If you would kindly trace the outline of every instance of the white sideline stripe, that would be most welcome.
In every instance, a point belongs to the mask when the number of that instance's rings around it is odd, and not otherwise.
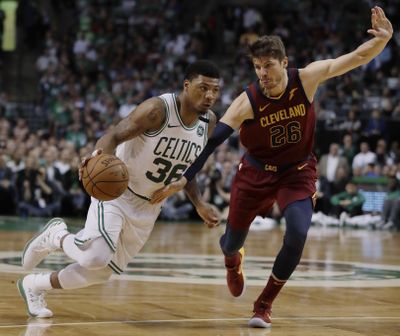
[[[186,319],[164,320],[132,320],[110,321],[76,322],[52,323],[52,319],[50,318],[48,323],[38,323],[10,325],[0,325],[0,329],[10,328],[25,327],[29,325],[48,327],[61,326],[72,326],[108,324],[139,324],[144,323],[148,324],[153,323],[175,323],[206,322],[241,321],[246,321],[250,318],[227,318],[205,319]],[[295,321],[300,320],[326,321],[345,320],[399,320],[399,316],[384,316],[380,317],[376,316],[349,316],[327,317],[317,317],[274,317],[273,320],[291,320]]]

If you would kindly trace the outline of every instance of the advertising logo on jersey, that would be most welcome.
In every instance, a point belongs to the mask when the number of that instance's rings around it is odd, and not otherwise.
[[[197,128],[197,135],[200,137],[204,135],[204,131],[205,131],[203,126],[201,125],[200,124]]]

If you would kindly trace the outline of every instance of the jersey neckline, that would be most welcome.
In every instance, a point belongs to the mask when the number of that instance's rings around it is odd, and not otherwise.
[[[288,78],[288,82],[284,91],[279,98],[270,98],[266,96],[261,88],[260,84],[260,80],[258,79],[255,83],[256,88],[258,93],[264,97],[267,100],[271,102],[277,102],[275,103],[282,101],[287,95],[292,83],[292,78],[293,78],[291,69],[286,69],[287,74]]]

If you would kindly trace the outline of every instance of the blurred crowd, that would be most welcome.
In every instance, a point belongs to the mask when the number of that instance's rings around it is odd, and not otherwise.
[[[246,46],[262,34],[279,34],[286,44],[290,67],[303,67],[313,60],[331,58],[353,49],[368,37],[370,2],[345,0],[338,3],[327,0],[313,1],[269,1],[257,7],[246,5],[205,1],[201,3],[182,0],[95,0],[91,1],[50,1],[53,13],[64,13],[62,28],[56,16],[51,19],[42,11],[41,35],[35,35],[35,47],[41,51],[35,66],[39,76],[39,98],[35,103],[35,116],[42,121],[40,128],[32,129],[28,123],[28,118],[11,111],[11,102],[4,86],[0,91],[0,213],[26,216],[83,215],[89,201],[76,176],[81,157],[91,152],[96,141],[110,127],[128,114],[138,104],[149,97],[181,89],[185,65],[199,58],[212,58],[221,68],[223,77],[221,98],[214,111],[220,116],[245,85],[254,79],[252,67],[246,56]],[[342,208],[334,196],[344,192],[350,181],[382,186],[385,191],[396,192],[400,178],[400,157],[399,136],[392,125],[400,125],[400,34],[395,29],[395,35],[383,53],[370,64],[326,83],[318,93],[316,109],[318,114],[316,153],[319,159],[318,199],[316,211],[337,218],[344,212],[351,216],[363,214],[362,205],[358,204],[360,211],[353,212]],[[227,216],[231,180],[243,151],[235,135],[216,151],[197,178],[205,198],[214,204]],[[165,219],[182,219],[195,218],[194,209],[183,193],[169,198],[161,216]],[[392,22],[398,22],[400,14],[394,0],[379,1]],[[270,216],[279,221],[280,209],[274,208]]]

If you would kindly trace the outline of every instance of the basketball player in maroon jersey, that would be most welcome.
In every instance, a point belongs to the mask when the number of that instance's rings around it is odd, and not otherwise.
[[[392,36],[393,30],[391,24],[380,7],[373,7],[371,17],[372,28],[367,31],[374,37],[353,51],[335,59],[316,61],[301,69],[287,68],[288,62],[283,43],[278,36],[262,36],[249,47],[250,54],[258,80],[248,86],[244,92],[235,99],[216,127],[204,150],[179,181],[173,183],[159,190],[153,195],[152,202],[158,202],[180,189],[195,176],[214,149],[232,134],[235,129],[240,128],[240,140],[246,149],[232,185],[229,215],[225,233],[219,241],[225,257],[228,287],[232,295],[237,297],[243,294],[245,281],[242,269],[244,253],[243,246],[251,223],[256,216],[267,214],[276,200],[286,220],[286,231],[282,247],[277,256],[270,276],[266,286],[254,304],[254,314],[249,322],[249,326],[266,328],[271,326],[271,309],[273,301],[300,261],[312,215],[316,176],[316,159],[312,153],[316,118],[313,101],[319,84],[330,78],[341,75],[357,67],[369,62],[381,52]]]

